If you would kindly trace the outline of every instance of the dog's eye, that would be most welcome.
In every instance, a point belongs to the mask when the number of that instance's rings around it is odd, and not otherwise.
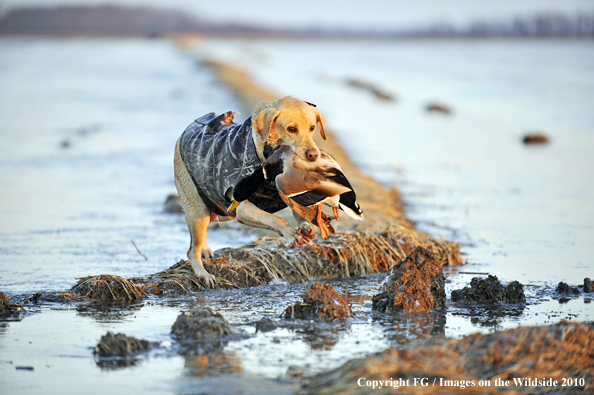
[[[313,132],[315,130],[316,126],[315,125],[311,125],[313,126],[310,126],[310,131]]]
[[[287,128],[288,132],[292,133],[296,133],[297,131],[296,127],[292,126],[290,126]]]

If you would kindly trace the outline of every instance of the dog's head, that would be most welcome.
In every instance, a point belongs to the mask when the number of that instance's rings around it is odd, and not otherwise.
[[[326,140],[325,129],[325,120],[314,105],[292,97],[285,97],[272,103],[263,104],[257,107],[252,115],[252,126],[262,146],[266,143],[274,147],[282,145],[291,145],[299,155],[305,159],[314,162],[320,155],[319,149],[312,139],[319,123],[319,128],[322,138]]]

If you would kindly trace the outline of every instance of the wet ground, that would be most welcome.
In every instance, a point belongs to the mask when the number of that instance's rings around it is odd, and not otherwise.
[[[162,204],[169,193],[174,192],[172,153],[177,136],[194,118],[209,111],[221,112],[240,107],[231,93],[217,83],[211,71],[196,64],[195,57],[162,40],[48,40],[2,39],[0,63],[0,184],[2,199],[0,210],[0,290],[15,299],[41,291],[67,291],[79,277],[106,273],[126,277],[150,274],[169,267],[184,257],[189,239],[183,215],[164,213]],[[487,332],[525,325],[544,325],[565,319],[594,320],[592,293],[569,298],[555,293],[558,281],[525,281],[530,275],[521,273],[527,304],[490,307],[459,307],[449,301],[445,313],[385,315],[371,312],[371,297],[378,292],[384,274],[328,282],[350,299],[355,317],[347,321],[333,322],[288,321],[280,317],[286,307],[301,301],[305,284],[288,284],[280,281],[265,286],[239,290],[216,290],[195,296],[171,299],[153,296],[141,302],[124,305],[59,304],[46,302],[23,304],[27,312],[0,322],[0,393],[23,394],[62,392],[65,384],[85,393],[125,392],[162,393],[293,393],[299,386],[299,378],[337,367],[350,359],[416,340],[438,336],[459,337],[478,331]],[[229,338],[220,347],[201,354],[199,349],[181,349],[169,333],[179,313],[198,303],[221,313],[237,336]],[[93,348],[108,331],[155,342],[158,346],[132,360],[104,364],[93,355]],[[469,285],[472,278],[496,274],[497,268],[488,259],[445,271],[448,300],[452,290]],[[210,247],[239,246],[256,237],[235,225],[221,224],[209,231]],[[591,276],[582,268],[583,278],[563,279],[575,287]],[[273,321],[257,330],[257,323],[267,318]],[[509,273],[503,283],[514,280]]]

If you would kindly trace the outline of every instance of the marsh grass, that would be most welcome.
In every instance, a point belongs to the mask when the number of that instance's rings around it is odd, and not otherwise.
[[[405,260],[408,255],[419,246],[429,249],[437,258],[441,266],[464,264],[456,243],[436,239],[403,226],[394,225],[380,232],[361,232],[339,233],[336,237],[299,247],[291,247],[279,238],[261,238],[240,248],[228,248],[215,251],[215,258],[203,261],[207,271],[216,276],[218,288],[241,288],[261,285],[277,279],[281,279],[292,283],[305,282],[316,279],[341,278],[387,271],[391,266]],[[188,262],[183,260],[166,270],[141,278],[129,279],[147,292],[158,295],[173,295],[204,290],[204,285],[195,275]]]
[[[119,276],[103,274],[102,275],[79,278],[77,283],[70,291],[77,294],[91,299],[106,300],[132,300],[141,299],[147,296],[142,290],[137,287],[134,283]]]

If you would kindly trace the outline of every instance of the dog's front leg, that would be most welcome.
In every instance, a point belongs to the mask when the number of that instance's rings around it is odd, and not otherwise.
[[[260,209],[250,202],[246,200],[239,205],[236,210],[238,222],[254,227],[269,229],[276,232],[292,245],[299,245],[306,244],[312,240],[301,234],[293,228],[283,219],[275,215],[266,212]]]

